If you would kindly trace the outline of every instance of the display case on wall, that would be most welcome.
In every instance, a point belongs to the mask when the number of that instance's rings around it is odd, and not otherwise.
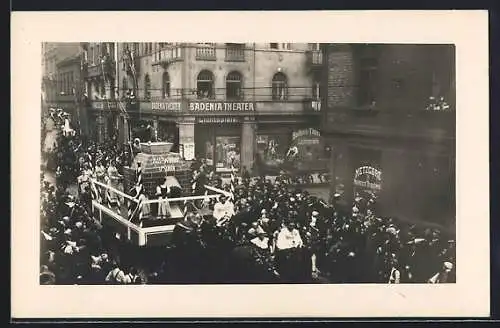
[[[215,166],[218,171],[222,171],[234,169],[238,170],[240,169],[241,153],[241,138],[238,136],[216,136],[215,141]]]

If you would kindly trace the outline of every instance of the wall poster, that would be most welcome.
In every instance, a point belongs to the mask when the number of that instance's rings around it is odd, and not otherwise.
[[[257,153],[262,163],[268,165],[281,165],[284,161],[285,155],[287,150],[289,146],[288,138],[286,136],[274,135],[257,135]]]
[[[216,140],[215,151],[215,165],[217,170],[230,170],[232,165],[238,171],[240,167],[240,160],[241,150],[240,152],[241,138],[238,136],[217,136],[215,140]]]

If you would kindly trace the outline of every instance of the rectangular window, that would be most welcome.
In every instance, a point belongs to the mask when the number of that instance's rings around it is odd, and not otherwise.
[[[89,56],[90,60],[90,64],[93,65],[94,65],[95,61],[95,54],[94,47],[92,46],[90,46],[90,54]]]
[[[273,49],[278,49],[278,43],[270,43],[270,48]]]
[[[228,61],[244,61],[245,59],[244,46],[246,45],[242,44],[228,43],[226,45],[226,51],[225,60]]]
[[[377,71],[378,63],[376,57],[368,57],[360,58],[359,62],[358,81],[358,96],[357,98],[359,106],[375,106],[376,100]]]

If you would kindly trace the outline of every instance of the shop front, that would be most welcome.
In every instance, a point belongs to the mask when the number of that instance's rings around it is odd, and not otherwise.
[[[132,139],[139,138],[141,142],[156,141],[164,141],[174,143],[173,151],[179,151],[179,128],[177,123],[179,115],[183,112],[183,103],[179,101],[173,101],[163,100],[161,101],[141,101],[134,111],[129,111],[129,117],[128,122]]]
[[[437,223],[445,225],[455,217],[455,168],[452,154],[446,145],[434,145],[424,142],[384,141],[377,139],[361,141],[355,138],[345,138],[337,137],[328,140],[332,150],[331,163],[330,167],[332,176],[337,178],[331,181],[331,193],[337,193],[342,189],[342,197],[340,202],[349,207],[356,198],[366,201],[373,199],[378,215],[411,221],[423,221]]]
[[[242,128],[239,118],[225,117],[212,118],[200,117],[196,119],[195,132],[195,148],[196,152],[195,157],[205,159],[208,165],[212,166],[219,172],[230,172],[232,167],[238,171],[241,167],[241,154],[242,140],[241,136]]]
[[[187,112],[194,118],[194,149],[195,157],[201,159],[205,159],[208,165],[213,166],[217,172],[227,173],[233,170],[239,171],[244,167],[249,170],[252,168],[254,159],[255,127],[254,117],[255,105],[253,102],[226,102],[222,101],[200,102],[195,101],[188,104]]]
[[[117,141],[118,139],[120,128],[120,115],[116,101],[109,101],[97,100],[91,102],[87,117],[90,124],[88,124],[89,134],[90,138],[99,142],[104,142],[107,140],[113,140]]]
[[[263,121],[258,123],[258,129],[256,137],[257,142],[256,149],[256,160],[260,174],[277,174],[282,170],[288,171],[292,174],[298,175],[302,173],[313,174],[316,178],[313,182],[323,182],[318,176],[328,171],[329,155],[327,148],[318,130],[308,127],[306,123],[270,123]]]

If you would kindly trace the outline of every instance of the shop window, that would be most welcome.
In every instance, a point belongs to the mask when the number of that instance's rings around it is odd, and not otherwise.
[[[167,98],[170,97],[170,80],[168,72],[164,72],[162,78],[162,96],[163,98]]]
[[[287,77],[282,73],[277,73],[273,76],[272,83],[272,96],[273,100],[286,100],[287,98]]]
[[[200,72],[197,78],[197,95],[198,99],[209,99],[214,98],[213,81],[213,76],[212,72],[205,70]]]
[[[151,98],[151,83],[150,78],[148,74],[146,74],[144,80],[144,99],[146,100],[150,100]]]
[[[242,95],[242,77],[240,73],[235,71],[233,71],[228,74],[226,78],[226,97],[228,100],[235,99],[241,99]]]
[[[233,168],[239,171],[240,165],[240,148],[241,138],[238,136],[216,136],[215,151],[215,163],[216,169],[229,170]]]
[[[273,49],[278,49],[278,43],[270,43],[270,48]]]

